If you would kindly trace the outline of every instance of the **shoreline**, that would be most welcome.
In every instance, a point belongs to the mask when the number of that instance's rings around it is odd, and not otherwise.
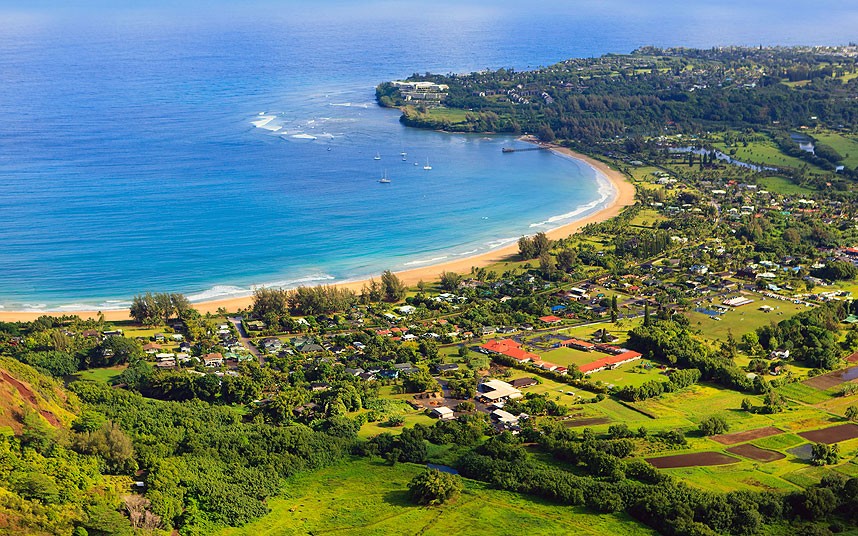
[[[556,154],[584,162],[610,183],[613,190],[613,195],[602,208],[577,220],[546,231],[546,235],[553,240],[569,237],[587,225],[608,220],[616,216],[625,208],[635,203],[635,187],[622,173],[611,168],[605,163],[569,149],[551,144],[546,146]],[[472,267],[485,267],[494,263],[514,261],[518,251],[518,244],[514,243],[480,254],[444,262],[395,272],[398,277],[409,287],[413,287],[421,280],[428,282],[437,280],[442,272],[447,271],[462,273],[469,273]],[[0,321],[12,322],[17,321],[31,321],[41,316],[78,316],[82,318],[97,318],[99,312],[91,310],[73,311],[10,311],[0,310]],[[192,303],[201,314],[214,313],[221,308],[232,312],[252,306],[252,295]],[[120,321],[131,319],[127,309],[101,311],[106,321]],[[332,284],[337,287],[350,289],[359,292],[368,279]],[[521,141],[533,141],[523,137]]]

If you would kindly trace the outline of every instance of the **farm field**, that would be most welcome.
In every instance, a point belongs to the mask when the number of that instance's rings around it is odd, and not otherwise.
[[[603,535],[622,534],[631,536],[657,534],[624,515],[586,513],[583,509],[558,505],[523,495],[491,489],[481,483],[465,479],[465,490],[455,501],[439,507],[421,507],[411,504],[407,497],[407,483],[424,468],[419,465],[402,463],[392,466],[377,461],[357,459],[350,462],[292,478],[286,483],[284,495],[270,501],[271,514],[243,527],[220,531],[222,536],[250,535],[254,536],[328,533],[365,535],[408,534],[434,535],[569,534]]]

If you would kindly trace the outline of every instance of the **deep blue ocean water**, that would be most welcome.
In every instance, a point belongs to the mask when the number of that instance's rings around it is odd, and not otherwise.
[[[25,7],[0,4],[0,304],[7,309],[117,307],[141,291],[180,291],[200,300],[245,292],[254,284],[298,285],[359,278],[388,268],[397,270],[484,251],[536,231],[556,226],[598,207],[607,193],[591,168],[543,151],[503,155],[499,148],[518,142],[506,137],[462,136],[406,129],[398,123],[398,112],[374,106],[374,85],[418,71],[467,72],[484,68],[540,66],[571,57],[626,52],[643,45],[845,44],[857,37],[858,9],[847,2],[756,2],[684,3],[623,0],[594,2],[405,2],[351,2],[149,3],[116,8],[105,2],[68,7],[40,1]],[[376,182],[386,171],[393,183]]]

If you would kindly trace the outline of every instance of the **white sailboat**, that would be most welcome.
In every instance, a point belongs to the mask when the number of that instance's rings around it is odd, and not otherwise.
[[[391,181],[388,177],[387,175],[387,171],[385,170],[383,175],[382,178],[379,179],[378,182],[383,184],[387,184],[391,183]]]
[[[429,171],[427,170],[432,170],[432,168],[430,164],[429,163],[429,159],[427,158],[426,165],[422,167],[424,168],[422,169]]]
[[[377,152],[375,156],[374,155],[374,160],[381,160],[381,155]]]

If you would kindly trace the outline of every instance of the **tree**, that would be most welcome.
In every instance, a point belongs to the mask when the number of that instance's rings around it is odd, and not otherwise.
[[[710,416],[702,421],[699,425],[699,429],[702,435],[709,436],[726,433],[729,429],[729,426],[723,416]]]
[[[845,415],[846,419],[850,421],[858,421],[858,406],[850,405],[846,410]]]
[[[441,273],[440,280],[440,284],[441,288],[450,292],[457,290],[459,285],[461,281],[461,276],[455,272],[445,271]]]
[[[823,443],[816,443],[812,445],[811,458],[811,463],[818,466],[831,465],[836,464],[839,460],[839,448],[837,444],[828,445]]]
[[[389,270],[385,270],[381,275],[381,282],[383,289],[384,299],[389,302],[396,302],[401,300],[405,297],[407,289],[403,282],[394,274]]]
[[[421,505],[439,505],[444,503],[456,496],[462,489],[462,483],[459,476],[440,471],[436,469],[427,469],[413,478],[408,485],[410,499],[415,503]]]

